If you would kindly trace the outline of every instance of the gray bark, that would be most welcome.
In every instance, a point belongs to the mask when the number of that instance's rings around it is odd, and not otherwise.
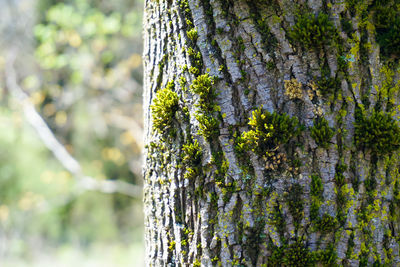
[[[395,118],[399,116],[397,95],[399,72],[382,56],[373,31],[359,13],[350,10],[345,1],[304,0],[300,1],[189,0],[187,9],[184,1],[146,0],[144,24],[145,43],[144,48],[144,93],[146,158],[144,176],[146,258],[149,266],[279,266],[335,266],[364,266],[376,263],[399,266],[399,230],[397,193],[399,154],[393,148],[387,154],[375,151],[361,141],[355,143],[356,107],[363,107],[363,114],[368,118],[377,106]],[[279,163],[248,148],[244,155],[237,152],[238,137],[252,129],[248,123],[253,110],[261,107],[265,111],[297,117],[303,128],[302,133],[268,152],[283,158]],[[326,14],[338,35],[338,46],[328,41],[317,47],[310,47],[291,38],[289,33],[298,20],[296,13]],[[157,130],[154,126],[154,115],[151,108],[159,90],[167,87],[168,82],[174,82],[179,106],[166,127]],[[202,96],[194,92],[192,84],[201,75],[206,73],[215,80],[213,86],[217,94],[210,101],[218,107],[208,112],[202,111]],[[317,118],[324,118],[334,130],[334,134],[323,146],[310,136]],[[184,144],[199,142],[201,162],[197,167],[184,158]],[[209,135],[202,133],[198,115],[206,113],[218,121],[217,133]],[[325,95],[320,81],[329,77],[338,82],[338,87]],[[321,180],[323,188],[321,197],[311,190],[312,179]],[[198,64],[188,52],[189,47],[200,53],[202,63]],[[345,20],[349,21],[352,28],[350,32],[343,31]],[[387,84],[397,89],[385,94],[382,90]],[[198,31],[194,39],[187,32],[193,28]],[[311,205],[317,206],[317,216],[312,216]],[[195,176],[187,175],[189,168],[195,169]],[[346,62],[345,68],[338,65],[339,58]],[[289,81],[293,81],[295,90],[290,92]],[[189,69],[197,66],[200,74]],[[186,83],[180,83],[181,77],[186,78]],[[395,108],[388,109],[391,101]]]

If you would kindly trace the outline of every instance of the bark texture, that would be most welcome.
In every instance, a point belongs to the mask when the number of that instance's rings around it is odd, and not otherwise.
[[[383,47],[390,36],[383,37],[390,29],[377,17],[382,8],[398,11],[395,1],[247,0],[146,0],[144,26],[145,90],[144,94],[146,149],[144,199],[145,203],[146,253],[148,266],[340,266],[399,265],[399,152],[398,102],[399,76],[397,48]]]

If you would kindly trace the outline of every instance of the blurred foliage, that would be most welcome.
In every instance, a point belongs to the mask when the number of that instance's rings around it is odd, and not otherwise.
[[[19,83],[57,138],[80,163],[84,173],[97,179],[122,180],[136,185],[141,185],[142,112],[141,97],[142,93],[141,28],[143,0],[125,0],[106,1],[96,0],[24,0],[33,4],[31,9],[21,8],[19,1],[11,1],[14,9],[35,13],[32,29],[23,29],[31,38],[32,42],[27,42],[21,34],[22,30],[10,19],[9,23],[17,41],[16,46],[20,49],[16,64]],[[81,190],[75,178],[67,172],[42,143],[33,129],[26,123],[19,105],[9,92],[4,81],[4,63],[12,47],[0,47],[0,176],[0,258],[28,259],[32,261],[44,248],[71,247],[88,250],[95,244],[112,244],[129,245],[141,243],[142,212],[141,200],[118,194],[106,194]],[[128,246],[125,252],[141,257],[141,250],[132,254]],[[19,260],[16,266],[25,266]],[[0,3],[0,8],[8,6]]]

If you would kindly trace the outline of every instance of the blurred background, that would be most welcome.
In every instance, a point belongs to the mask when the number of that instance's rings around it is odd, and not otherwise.
[[[0,0],[0,267],[49,266],[59,267],[68,266],[85,267],[143,266],[143,230],[141,161],[142,137],[142,68],[141,64],[143,0]]]

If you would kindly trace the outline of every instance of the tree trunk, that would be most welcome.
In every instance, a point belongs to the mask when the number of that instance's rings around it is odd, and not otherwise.
[[[397,120],[399,116],[399,41],[393,36],[399,36],[399,9],[394,0],[377,1],[267,0],[146,0],[144,28],[145,91],[144,95],[146,143],[145,180],[146,263],[151,266],[368,266],[374,264],[399,265],[399,162],[400,132]]]

